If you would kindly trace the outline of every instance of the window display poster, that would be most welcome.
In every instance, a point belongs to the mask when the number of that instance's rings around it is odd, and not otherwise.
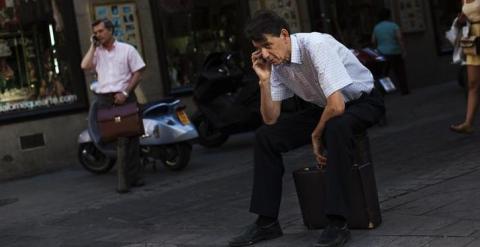
[[[425,31],[426,26],[424,18],[423,5],[423,0],[397,0],[398,7],[400,20],[400,25],[403,32],[416,32]]]
[[[249,5],[251,12],[251,16],[253,16],[255,12],[261,9],[266,9],[274,11],[285,19],[289,25],[291,33],[296,33],[301,31],[300,19],[297,2],[296,0],[250,0]]]
[[[139,22],[137,14],[136,4],[133,2],[126,2],[122,3],[99,4],[93,6],[94,18],[96,20],[106,18],[110,19],[113,23],[114,27],[114,35],[117,40],[128,43],[132,45],[142,54],[143,54],[140,30],[139,27]]]

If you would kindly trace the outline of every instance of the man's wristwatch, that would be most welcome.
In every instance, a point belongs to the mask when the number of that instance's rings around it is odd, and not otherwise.
[[[121,92],[125,97],[129,97],[129,93],[125,90],[122,90]]]

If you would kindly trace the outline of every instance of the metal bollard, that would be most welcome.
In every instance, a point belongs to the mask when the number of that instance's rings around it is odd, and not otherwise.
[[[127,182],[125,170],[126,152],[126,145],[128,141],[128,138],[124,137],[120,137],[117,141],[117,173],[118,181],[117,192],[121,193],[125,193],[129,191],[129,188]]]

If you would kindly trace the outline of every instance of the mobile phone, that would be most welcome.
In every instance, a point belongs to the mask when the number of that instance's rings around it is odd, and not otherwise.
[[[269,62],[264,58],[261,56],[260,55],[259,59],[261,63],[266,64]]]
[[[92,35],[92,40],[95,46],[97,46],[101,43],[99,43],[99,39],[94,35]]]

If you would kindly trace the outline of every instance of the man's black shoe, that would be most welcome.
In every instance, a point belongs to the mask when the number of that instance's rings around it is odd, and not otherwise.
[[[318,241],[314,246],[315,247],[340,247],[344,245],[350,238],[350,232],[348,229],[346,224],[341,228],[337,226],[329,225],[325,228],[321,235],[319,240]]]
[[[268,240],[272,239],[277,238],[283,235],[283,233],[278,221],[277,221],[265,226],[259,226],[255,223],[249,226],[244,233],[232,239],[229,243],[229,247],[235,247],[248,246],[263,240]]]

